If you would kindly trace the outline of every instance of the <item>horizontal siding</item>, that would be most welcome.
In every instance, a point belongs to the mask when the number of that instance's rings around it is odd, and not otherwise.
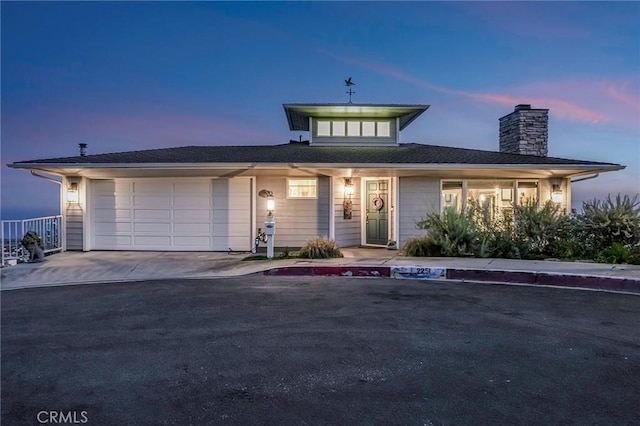
[[[359,178],[353,178],[352,182],[354,186],[354,193],[351,197],[352,205],[352,219],[344,219],[343,208],[344,194],[343,196],[344,184],[343,178],[335,178],[333,187],[334,199],[333,207],[335,220],[335,240],[339,247],[344,247],[357,246],[361,244],[361,190]]]
[[[65,211],[65,227],[66,249],[72,251],[79,250],[83,250],[83,243],[84,239],[83,228],[83,212],[81,206],[68,206]]]
[[[240,250],[247,250],[252,247],[251,224],[251,181],[247,179],[218,179],[213,181],[213,251]]]
[[[257,191],[264,189],[272,191],[274,195],[275,205],[274,217],[276,222],[275,247],[301,247],[310,239],[317,236],[329,236],[329,216],[330,212],[329,189],[329,177],[318,177],[318,184],[317,199],[286,199],[286,177],[258,177],[256,184]],[[263,228],[266,217],[266,199],[258,196],[256,206],[256,228]],[[309,176],[299,176],[304,179]]]
[[[415,177],[401,177],[399,180],[399,224],[400,244],[410,237],[422,235],[426,232],[416,228],[416,223],[423,219],[430,212],[440,212],[440,180],[435,178]]]

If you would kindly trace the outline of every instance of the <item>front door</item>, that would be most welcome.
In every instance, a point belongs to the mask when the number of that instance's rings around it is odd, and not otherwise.
[[[389,180],[368,180],[366,183],[366,198],[367,202],[366,209],[366,244],[379,245],[387,245],[388,241],[389,184]]]

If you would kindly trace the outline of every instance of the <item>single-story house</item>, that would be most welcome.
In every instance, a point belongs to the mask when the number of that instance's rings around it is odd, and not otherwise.
[[[315,236],[329,236],[342,247],[401,245],[407,238],[422,233],[415,224],[428,213],[450,207],[463,209],[472,199],[496,209],[508,209],[529,199],[541,203],[552,200],[570,212],[571,181],[625,168],[618,164],[547,157],[548,110],[520,104],[509,114],[499,119],[499,152],[400,142],[400,132],[427,110],[430,105],[345,103],[341,104],[283,104],[290,131],[308,132],[308,140],[268,146],[192,146],[88,155],[84,143],[79,156],[15,162],[8,167],[61,176],[61,208],[65,223],[64,250],[247,251],[253,247],[255,237],[263,227],[269,202],[276,224],[275,246],[296,248]]]

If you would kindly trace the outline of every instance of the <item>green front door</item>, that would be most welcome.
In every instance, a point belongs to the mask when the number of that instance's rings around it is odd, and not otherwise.
[[[387,245],[388,241],[388,226],[389,192],[388,188],[389,184],[388,180],[371,180],[366,182],[366,198],[367,202],[366,209],[366,244],[379,245]]]

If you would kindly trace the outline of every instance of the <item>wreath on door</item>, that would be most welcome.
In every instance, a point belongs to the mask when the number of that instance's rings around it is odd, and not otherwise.
[[[371,204],[373,209],[377,211],[380,211],[384,206],[384,202],[382,198],[378,195],[372,199]]]

